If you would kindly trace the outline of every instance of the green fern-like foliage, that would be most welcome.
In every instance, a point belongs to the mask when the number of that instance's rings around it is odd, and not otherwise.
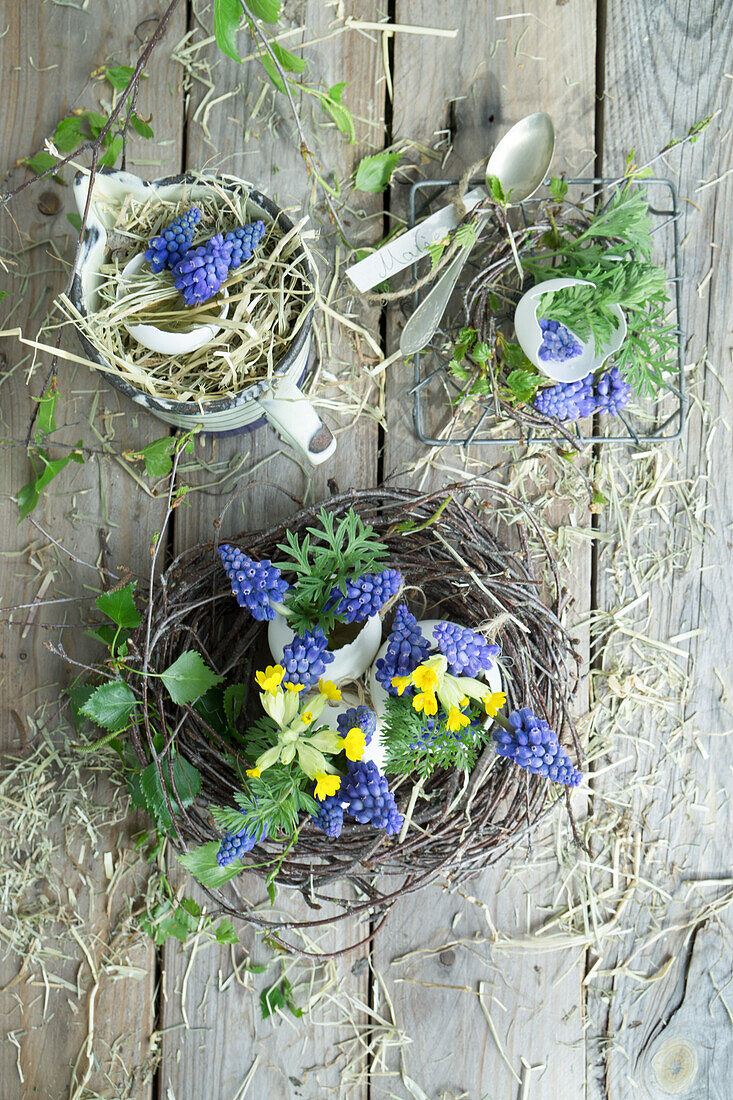
[[[441,711],[435,720],[435,727],[430,731],[424,716],[413,709],[411,696],[388,697],[385,708],[383,735],[386,747],[384,770],[388,773],[427,778],[438,768],[449,770],[454,768],[471,771],[482,748],[491,738],[490,730],[483,729],[482,710],[477,704],[468,713],[472,719],[478,719],[475,725],[467,726],[458,737],[446,727],[445,715]]]

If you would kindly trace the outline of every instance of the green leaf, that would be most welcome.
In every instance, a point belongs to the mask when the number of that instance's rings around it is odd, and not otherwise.
[[[95,600],[97,608],[119,626],[130,629],[134,629],[140,625],[141,617],[135,606],[133,594],[137,583],[133,581],[118,589],[100,594]]]
[[[431,270],[435,269],[448,244],[448,237],[427,245],[427,251],[431,259]]]
[[[133,112],[130,117],[130,123],[135,132],[143,138],[150,139],[154,137],[154,132],[148,123],[141,119],[137,114]]]
[[[287,1007],[295,1017],[303,1016],[303,1010],[296,1005],[291,984],[288,978],[284,975],[274,985],[262,991],[260,995],[260,1001],[262,1020],[266,1019],[274,1013]]]
[[[223,697],[223,705],[226,719],[232,731],[236,731],[237,720],[242,711],[246,690],[245,684],[232,684],[225,689]]]
[[[56,387],[52,384],[40,400],[36,422],[36,440],[40,437],[48,434],[56,430],[55,413],[55,409],[60,395]]]
[[[137,703],[137,699],[128,685],[120,680],[111,680],[98,687],[80,709],[79,713],[84,715],[104,728],[118,731],[125,727]]]
[[[214,0],[214,31],[217,44],[222,53],[240,64],[242,60],[236,48],[236,39],[242,15],[242,8],[239,0]]]
[[[140,918],[140,922],[142,930],[152,938],[157,945],[163,945],[169,937],[173,937],[183,943],[196,931],[201,910],[197,903],[190,899],[183,898],[178,906],[174,905],[172,901],[166,898]]]
[[[20,520],[24,519],[38,505],[43,489],[72,461],[83,464],[83,455],[77,450],[64,457],[56,460],[49,460],[44,451],[38,451],[35,456],[40,459],[44,467],[42,472],[21,488],[16,499],[20,512]],[[82,443],[81,439],[76,446],[81,449]]]
[[[181,805],[185,808],[193,804],[200,791],[202,783],[202,776],[196,767],[180,756],[176,755],[173,762],[172,777],[172,782]],[[163,769],[168,780],[167,760]],[[174,807],[176,804],[175,795],[172,799]]]
[[[497,202],[503,205],[507,204],[507,198],[500,180],[497,176],[487,176],[487,184],[491,197]]]
[[[230,920],[225,918],[221,920],[216,928],[214,933],[216,941],[221,944],[226,944],[239,945],[239,940],[237,934]]]
[[[393,173],[402,156],[400,152],[377,154],[363,158],[357,168],[355,179],[355,189],[366,192],[380,192],[386,190],[390,182]]]
[[[344,85],[334,85],[338,90],[338,98],[333,98],[330,93],[326,94],[320,92],[316,89],[311,89],[321,102],[322,110],[328,114],[336,124],[338,130],[348,138],[350,144],[355,143],[355,124],[351,112],[340,101],[341,92]]]
[[[86,716],[81,712],[84,705],[95,692],[95,688],[92,684],[86,683],[77,683],[67,689],[67,694],[69,698],[72,718],[77,734],[81,734],[84,724]]]
[[[506,384],[514,398],[520,402],[528,402],[533,399],[537,391],[539,384],[539,379],[536,375],[522,369],[516,369],[511,371],[506,380]]]
[[[286,85],[271,56],[262,50],[260,50],[260,59],[264,69],[276,89],[284,94],[286,93]]]
[[[149,476],[158,478],[168,475],[172,468],[176,439],[170,436],[166,436],[152,442],[144,447],[141,451],[136,453],[136,457],[140,457],[144,460],[146,472]]]
[[[566,196],[568,189],[568,183],[562,178],[553,176],[550,181],[549,190],[553,199],[558,202],[562,201]]]
[[[336,103],[340,104],[344,88],[347,86],[347,82],[339,82],[330,87],[327,94],[329,99]]]
[[[92,136],[97,137],[108,122],[108,118],[104,115],[90,111],[86,111],[83,117],[90,129]]]
[[[128,85],[135,71],[133,67],[129,66],[117,66],[106,70],[105,77],[114,88],[119,91],[123,91]]]
[[[178,704],[190,703],[197,699],[213,686],[221,682],[223,678],[212,671],[197,651],[191,650],[184,653],[160,675],[173,701]]]
[[[154,760],[140,772],[140,788],[144,797],[146,807],[159,829],[167,833],[173,831],[173,821],[168,806],[165,794],[156,763]],[[171,804],[175,805],[174,800],[171,796]]]
[[[66,216],[68,220],[78,233],[82,232],[81,231],[82,225],[82,220],[81,216],[77,213],[67,213]]]
[[[122,136],[117,136],[110,141],[107,149],[103,156],[99,159],[99,167],[113,167],[122,151],[124,142]]]
[[[57,159],[44,150],[37,153],[34,157],[25,159],[24,163],[37,174],[41,174],[56,166]]]
[[[57,149],[62,153],[68,153],[73,151],[83,140],[81,129],[82,123],[82,118],[78,116],[70,116],[61,120],[58,124],[54,133],[52,140]]]
[[[302,73],[306,68],[306,60],[286,50],[275,41],[271,41],[269,44],[272,51],[280,64],[285,71],[297,73]]]
[[[242,871],[242,865],[241,860],[235,860],[230,864],[224,867],[220,867],[217,862],[217,856],[220,845],[219,841],[213,840],[177,857],[179,862],[203,885],[209,888],[217,888],[222,886]]]
[[[276,24],[280,18],[282,10],[282,5],[281,0],[248,0],[248,6],[254,17],[272,25]]]

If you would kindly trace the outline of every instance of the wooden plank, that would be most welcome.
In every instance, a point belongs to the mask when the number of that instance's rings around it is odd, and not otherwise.
[[[89,1089],[116,1089],[134,1097],[150,1096],[150,1074],[141,1073],[154,1023],[154,952],[146,943],[132,942],[120,958],[141,971],[139,980],[115,981],[104,954],[114,932],[118,904],[107,914],[105,851],[116,861],[130,842],[123,830],[106,830],[93,853],[88,844],[65,853],[63,829],[52,833],[58,844],[58,882],[76,894],[76,911],[84,916],[80,931],[102,976],[96,991],[78,944],[58,926],[47,931],[47,948],[62,952],[52,970],[71,985],[52,988],[45,1013],[43,977],[35,964],[0,997],[4,1027],[17,1033],[19,1051],[8,1041],[0,1045],[0,1078],[5,1096],[69,1096],[86,1078],[88,1014],[96,993],[95,1031]],[[95,69],[109,59],[126,64],[139,53],[151,12],[145,0],[120,0],[101,9],[34,3],[21,5],[0,42],[5,84],[5,106],[0,159],[4,166],[38,150]],[[83,466],[69,465],[33,514],[40,524],[80,558],[93,563],[101,556],[101,531],[108,533],[108,565],[143,571],[160,510],[112,459],[92,454]],[[99,575],[70,560],[27,523],[17,526],[17,508],[9,498],[30,478],[30,468],[22,446],[5,453],[6,496],[0,505],[5,536],[0,578],[4,604],[32,600],[49,569],[55,577],[47,596],[80,595],[99,585]],[[23,298],[12,320],[34,335],[50,297],[66,281],[60,266],[49,261],[44,241],[51,240],[70,258],[73,236],[63,209],[72,209],[70,190],[46,180],[12,203],[11,214],[30,242],[41,242],[27,256],[31,279],[23,291],[18,280],[11,284],[10,304]],[[166,432],[150,418],[131,413],[129,404],[85,369],[62,366],[58,385],[63,396],[56,419],[69,426],[60,439],[100,447],[90,421],[115,450],[135,449]],[[42,647],[49,634],[33,628],[26,637],[14,626],[3,639],[3,720],[0,738],[4,750],[27,747],[6,712],[15,710],[23,721],[43,698],[58,698],[58,684],[69,682],[68,670]],[[177,169],[181,119],[175,92],[174,70],[161,55],[141,92],[141,113],[154,109],[155,155],[163,172]],[[2,352],[12,372],[2,386],[3,434],[23,440],[32,408],[31,393],[37,394],[48,363],[42,360],[28,389],[19,348],[5,341]],[[61,634],[68,651],[82,659],[98,655],[98,648],[78,630]],[[0,987],[16,976],[19,960],[7,957],[0,967]],[[82,105],[97,108],[97,87],[91,86],[81,98]],[[12,249],[18,246],[17,232],[6,218],[2,226]],[[58,623],[68,618],[53,607],[38,619]],[[39,198],[43,192],[61,200],[57,215],[43,213],[55,205]],[[129,167],[135,168],[134,155],[151,156],[135,141]],[[183,33],[183,9],[171,28],[171,34]],[[111,795],[102,782],[93,793],[103,801]],[[85,866],[75,866],[74,857],[86,850]],[[71,1067],[80,1058],[75,1079]]]
[[[231,953],[210,946],[194,955],[174,943],[164,949],[162,1025],[164,1031],[160,1083],[163,1093],[179,1100],[198,1100],[203,1079],[211,1095],[234,1096],[256,1063],[248,1096],[321,1096],[338,1085],[341,1061],[334,1061],[334,1042],[350,1037],[350,1029],[320,1027],[321,1012],[337,1018],[340,1010],[323,1005],[293,1028],[283,1022],[261,1023],[256,993],[232,980],[220,991],[215,976],[232,974]],[[222,537],[271,523],[293,511],[297,498],[313,500],[328,496],[332,486],[373,486],[377,471],[377,430],[375,421],[365,418],[341,434],[336,456],[314,471],[307,471],[269,426],[240,437],[204,440],[199,451],[207,461],[242,464],[243,477],[205,495],[194,496],[195,506],[177,514],[175,543],[177,551],[214,534],[212,526],[234,488],[250,487],[227,513]],[[187,152],[189,168],[199,168],[209,160],[213,148],[226,170],[244,176],[295,214],[307,209],[312,197],[284,99],[265,87],[258,62],[239,67],[208,49],[218,96],[241,86],[241,91],[208,116],[209,141],[195,120],[195,97],[189,110]],[[357,123],[358,143],[350,148],[332,126],[324,128],[320,109],[313,113],[305,95],[298,98],[310,131],[318,132],[317,153],[326,169],[336,169],[342,181],[363,154],[383,142],[383,100],[381,44],[378,38],[349,32],[303,48],[308,61],[307,79],[328,85],[347,79],[344,101],[365,121]],[[378,18],[378,4],[346,3],[339,12],[314,1],[286,8],[286,25],[301,26],[302,32],[284,41],[289,50],[326,35],[349,14],[372,20]],[[322,372],[359,385],[360,357],[365,352],[332,326],[333,353],[321,363]],[[364,949],[335,961],[344,995],[367,1001],[368,981]],[[312,935],[322,950],[338,951],[369,933],[343,922],[325,937],[315,929]],[[287,893],[278,897],[277,904],[299,920],[314,917],[302,900]],[[249,929],[241,939],[255,961],[272,961],[272,952],[258,943]],[[323,292],[329,289],[334,256],[332,242],[318,241],[327,256]],[[185,975],[191,1028],[184,1028],[180,1002]],[[277,967],[253,981],[259,990],[277,978]],[[339,388],[325,389],[321,381],[317,394],[331,401],[339,398]],[[346,419],[329,410],[323,416],[334,428]],[[264,895],[260,881],[246,885],[255,898]],[[359,228],[349,213],[345,214],[349,233]],[[378,197],[364,208],[378,211],[382,199]],[[366,319],[378,331],[374,311]],[[355,1008],[355,1018],[363,1024],[362,1012]],[[366,1096],[358,1086],[353,1097]],[[291,976],[295,984],[302,967]],[[259,101],[259,115],[251,114]]]
[[[434,886],[399,905],[374,947],[375,966],[389,984],[397,1019],[413,1040],[404,1052],[407,1072],[429,1096],[464,1094],[474,1097],[518,1096],[523,1058],[543,1069],[533,1071],[531,1085],[541,1097],[584,1094],[582,958],[550,953],[500,953],[485,943],[493,928],[510,937],[521,937],[539,923],[542,906],[552,904],[554,883],[545,872],[529,867],[510,877],[501,865],[478,876],[465,890],[476,902]],[[430,144],[435,134],[447,129],[454,151],[444,167],[433,163],[422,167],[435,177],[457,177],[488,151],[501,134],[523,115],[543,109],[554,117],[558,138],[553,171],[582,172],[592,163],[594,146],[595,12],[587,7],[557,5],[536,16],[519,3],[470,2],[455,10],[442,4],[399,0],[398,17],[401,23],[459,27],[456,41],[422,39],[418,50],[407,35],[396,37],[394,136]],[[412,368],[397,362],[388,371],[385,470],[403,483],[410,483],[409,471],[427,452],[415,437],[412,421]],[[468,455],[446,450],[419,482],[433,487],[448,483],[462,467],[477,473],[502,460],[501,450],[472,448]],[[578,617],[586,614],[590,596],[590,550],[583,544],[574,547],[572,573],[567,577]],[[371,1084],[374,1100],[411,1094],[391,1078]],[[389,350],[395,349],[410,305],[390,311]],[[430,948],[430,954],[419,960],[393,962],[418,947]],[[392,209],[404,214],[404,200],[398,189],[393,195]],[[589,523],[582,501],[576,508],[575,522]],[[568,514],[555,511],[551,518],[558,527],[568,522]],[[579,715],[587,708],[586,684],[577,701]],[[485,938],[478,946],[470,943],[474,936]],[[580,646],[587,657],[587,633]]]
[[[663,1076],[665,1043],[687,1041],[699,1067],[685,1085],[679,1061],[679,1094],[689,1097],[725,1096],[730,1090],[730,1018],[717,1016],[712,982],[718,982],[716,935],[729,942],[733,921],[730,907],[723,908],[714,928],[708,924],[683,943],[670,926],[688,923],[705,900],[724,895],[722,886],[687,893],[685,880],[730,877],[731,803],[724,791],[733,761],[726,673],[720,659],[720,639],[730,638],[733,610],[727,571],[731,514],[730,443],[720,421],[728,416],[731,358],[729,311],[733,270],[725,243],[732,196],[729,126],[731,106],[731,4],[697,5],[683,0],[651,6],[628,0],[608,6],[605,70],[604,170],[616,172],[632,146],[639,164],[654,156],[667,141],[683,136],[694,123],[718,109],[722,112],[696,144],[670,152],[657,170],[679,182],[682,210],[683,320],[687,335],[685,362],[711,364],[688,373],[695,397],[682,444],[663,449],[659,462],[671,462],[668,477],[686,482],[694,513],[709,520],[705,540],[688,539],[685,506],[671,491],[659,495],[663,515],[641,514],[646,526],[631,530],[632,554],[671,553],[685,566],[646,582],[642,565],[639,593],[649,601],[628,621],[662,642],[678,638],[679,662],[692,677],[689,691],[679,701],[679,734],[672,719],[667,727],[641,712],[624,742],[634,760],[599,782],[601,791],[627,789],[631,819],[644,824],[642,873],[674,896],[674,905],[658,904],[652,918],[648,894],[640,888],[625,920],[632,933],[623,940],[618,959],[623,963],[636,945],[639,951],[627,970],[599,989],[591,1011],[603,1045],[588,1069],[590,1096],[619,1099],[641,1092],[657,1098]],[[599,559],[597,605],[612,609],[628,598],[628,590],[614,565],[611,548]],[[645,950],[647,932],[669,929]],[[660,975],[658,982],[645,983],[633,973]],[[664,963],[675,959],[665,976]]]

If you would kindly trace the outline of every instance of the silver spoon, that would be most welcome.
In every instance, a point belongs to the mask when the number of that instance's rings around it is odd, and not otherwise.
[[[543,183],[554,152],[555,132],[551,117],[542,111],[522,118],[500,140],[490,156],[486,170],[486,177],[497,176],[509,198],[509,205],[515,205],[531,197]],[[411,316],[405,326],[400,339],[400,352],[408,357],[423,348],[433,336],[439,325],[451,295],[473,246],[469,244],[462,249],[446,268],[438,281]],[[476,224],[478,236],[491,215],[488,211],[479,217]]]

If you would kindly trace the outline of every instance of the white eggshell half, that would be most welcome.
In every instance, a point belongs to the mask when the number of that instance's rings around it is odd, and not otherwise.
[[[613,306],[612,310],[618,321],[616,332],[597,352],[593,337],[587,343],[576,337],[584,351],[575,358],[557,363],[539,358],[539,350],[543,340],[543,334],[537,315],[542,296],[546,293],[567,287],[581,285],[596,286],[592,281],[574,278],[558,278],[539,283],[523,295],[515,310],[514,323],[517,339],[527,357],[543,374],[557,382],[568,383],[580,380],[599,369],[608,357],[618,350],[626,339],[627,325],[625,317],[619,306]]]
[[[215,338],[221,330],[221,326],[209,324],[200,325],[187,332],[173,332],[147,324],[126,324],[125,326],[130,335],[140,344],[150,350],[167,355],[179,355],[193,352]],[[116,294],[118,301],[126,290],[126,278],[137,273],[146,261],[143,253],[138,253],[129,261],[121,272]],[[227,318],[230,304],[225,300],[219,314],[220,319]],[[225,287],[222,293],[225,299],[228,295]]]
[[[325,678],[337,683],[357,679],[370,667],[374,660],[382,638],[382,621],[378,614],[367,619],[358,635],[352,642],[334,651],[334,661],[326,666]],[[273,658],[277,663],[281,660],[285,646],[291,643],[295,635],[284,617],[277,613],[275,619],[270,621],[268,628],[268,643]]]

